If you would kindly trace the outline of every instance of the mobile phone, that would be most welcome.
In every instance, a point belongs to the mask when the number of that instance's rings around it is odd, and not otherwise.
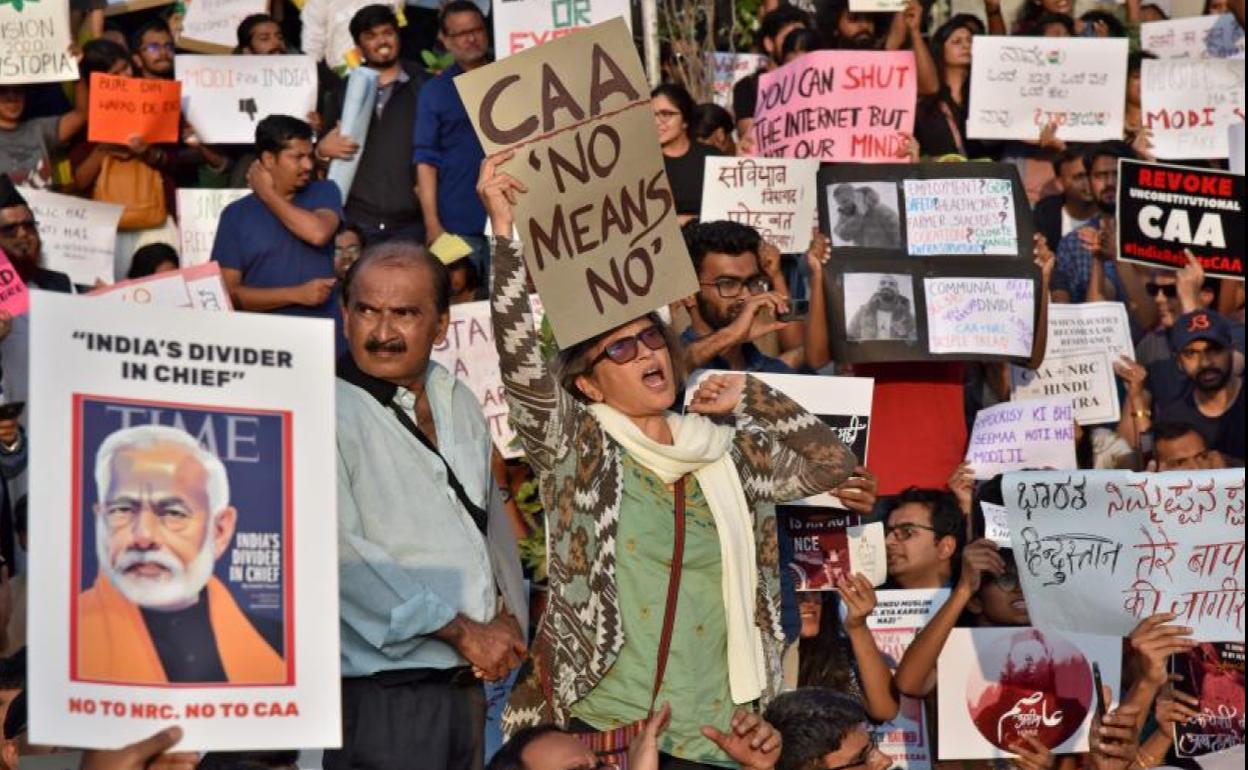
[[[1108,707],[1104,699],[1101,674],[1098,663],[1092,662],[1092,669],[1096,714],[1099,721],[1103,723]]]
[[[18,418],[24,410],[25,401],[15,402],[0,404],[0,420],[10,420]]]
[[[779,314],[775,317],[778,321],[787,322],[803,320],[809,315],[809,299],[790,299],[788,312]]]

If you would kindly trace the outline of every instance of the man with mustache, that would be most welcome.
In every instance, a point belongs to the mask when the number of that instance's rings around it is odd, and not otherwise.
[[[878,289],[866,303],[856,311],[847,325],[846,334],[848,340],[856,342],[879,340],[916,341],[917,329],[910,300],[900,292],[898,276],[889,274],[881,274]]]
[[[1233,360],[1234,344],[1230,320],[1215,312],[1203,309],[1181,316],[1170,329],[1172,347],[1177,351],[1176,360],[1187,381],[1187,390],[1180,399],[1164,407],[1159,417],[1161,423],[1184,423],[1192,426],[1203,436],[1207,448],[1218,452],[1227,458],[1227,465],[1241,465],[1245,456],[1244,427],[1245,409],[1242,374],[1235,374]]]
[[[900,248],[900,221],[897,213],[880,200],[879,194],[873,189],[865,186],[857,188],[850,184],[840,184],[833,191],[832,196],[838,217],[834,232],[835,237],[849,245],[867,248]]]
[[[286,662],[275,646],[280,635],[242,612],[228,589],[213,573],[215,562],[228,551],[239,513],[230,503],[230,482],[222,461],[182,429],[148,424],[119,430],[108,436],[98,448],[94,465],[97,499],[93,506],[98,573],[94,584],[76,598],[77,638],[74,676],[80,680],[141,684],[228,682],[236,684],[279,684],[287,680]]]
[[[1083,159],[1098,212],[1084,225],[1065,235],[1058,244],[1050,287],[1052,300],[1061,303],[1076,303],[1105,300],[1127,301],[1127,295],[1116,265],[1117,254],[1116,231],[1118,168],[1119,159],[1138,159],[1137,153],[1126,143],[1118,139],[1097,144],[1084,151]]]
[[[480,770],[483,760],[484,692],[480,681],[504,679],[526,653],[527,603],[515,542],[500,492],[491,475],[492,436],[474,393],[429,357],[434,345],[444,341],[449,323],[449,275],[446,267],[416,243],[396,239],[368,249],[348,271],[342,285],[343,318],[349,353],[339,360],[336,396],[337,434],[343,748],[325,752],[325,770],[434,768],[450,770]]]
[[[333,240],[343,216],[340,193],[335,183],[311,178],[314,168],[312,130],[308,124],[291,116],[272,115],[260,121],[255,130],[257,159],[248,171],[248,183],[253,193],[226,206],[222,213],[212,249],[212,259],[220,263],[223,279],[236,307],[241,310],[338,319],[332,296],[335,281],[333,267]]]

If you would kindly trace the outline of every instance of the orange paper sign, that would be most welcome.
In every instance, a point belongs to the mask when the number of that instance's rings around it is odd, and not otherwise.
[[[181,83],[174,81],[120,77],[97,72],[91,74],[90,87],[88,140],[92,142],[125,144],[136,135],[148,143],[175,143],[179,140],[180,102]]]

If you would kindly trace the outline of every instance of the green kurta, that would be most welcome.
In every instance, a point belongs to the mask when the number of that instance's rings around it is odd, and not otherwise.
[[[674,495],[657,476],[625,453],[623,486],[617,540],[617,593],[625,640],[616,662],[593,690],[570,708],[573,716],[600,730],[614,729],[645,717],[650,705],[669,579],[674,531]],[[708,724],[727,731],[734,708],[729,689],[726,618],[722,597],[720,543],[710,508],[696,480],[691,475],[686,482],[686,534],[682,573],[669,657],[656,707],[668,701],[672,710],[671,724],[660,739],[660,751],[687,760],[730,767],[736,766],[716,745],[701,735],[700,726]]]

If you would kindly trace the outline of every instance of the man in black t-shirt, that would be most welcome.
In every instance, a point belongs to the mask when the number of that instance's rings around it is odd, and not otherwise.
[[[813,28],[813,23],[808,13],[785,2],[774,10],[766,14],[760,23],[758,39],[763,52],[769,57],[765,68],[738,81],[733,87],[733,113],[736,123],[738,137],[743,138],[750,132],[755,111],[760,73],[771,70],[780,65],[784,40],[790,31],[799,28]]]
[[[1199,310],[1180,317],[1171,329],[1172,347],[1177,350],[1176,359],[1188,382],[1185,395],[1162,410],[1159,422],[1178,422],[1190,424],[1204,436],[1207,446],[1234,460],[1243,461],[1245,453],[1244,430],[1245,412],[1242,376],[1235,375],[1233,364],[1233,341],[1230,321],[1218,313],[1207,310]]]

